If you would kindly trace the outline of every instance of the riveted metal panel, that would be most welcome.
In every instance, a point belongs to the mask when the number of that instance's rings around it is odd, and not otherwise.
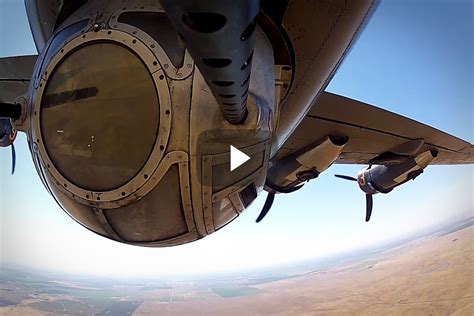
[[[42,77],[39,85],[35,92],[33,119],[35,123],[35,129],[33,133],[33,140],[38,147],[42,159],[47,169],[56,180],[56,185],[60,186],[63,191],[72,193],[77,200],[88,205],[101,208],[114,208],[138,199],[144,195],[144,190],[140,190],[146,182],[152,179],[148,176],[153,173],[158,166],[164,154],[171,127],[171,101],[168,86],[164,77],[164,73],[152,52],[143,44],[130,35],[121,31],[99,30],[101,31],[87,33],[72,39],[53,57]],[[149,159],[139,173],[128,183],[114,190],[102,192],[92,192],[79,187],[69,181],[55,168],[48,155],[43,144],[39,119],[40,107],[46,83],[55,68],[68,53],[85,45],[104,41],[126,46],[142,59],[152,76],[160,102],[160,118],[158,136]]]

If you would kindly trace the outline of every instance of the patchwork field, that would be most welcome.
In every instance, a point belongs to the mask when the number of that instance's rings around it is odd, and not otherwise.
[[[254,273],[250,276],[216,277],[185,282],[155,281],[133,281],[102,280],[82,278],[66,279],[3,267],[0,276],[0,315],[9,315],[184,315],[196,314],[215,315],[263,315],[267,314],[284,315],[344,314],[441,315],[451,314],[460,315],[474,315],[474,222],[472,218],[467,221],[397,244],[336,260],[329,265],[316,262],[265,273]]]

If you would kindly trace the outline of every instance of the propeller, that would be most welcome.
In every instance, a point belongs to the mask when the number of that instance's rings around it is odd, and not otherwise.
[[[366,215],[365,220],[367,223],[370,219],[372,213],[373,205],[373,198],[372,196],[373,194],[366,193]],[[358,180],[359,179],[350,176],[337,174],[336,173],[335,177],[350,181],[354,181],[357,182]]]
[[[264,218],[271,208],[272,204],[273,204],[275,196],[275,193],[273,192],[269,192],[266,199],[263,207],[256,221],[258,223]]]
[[[366,194],[366,216],[365,220],[367,223],[370,219],[372,213],[373,205],[373,199],[372,194]]]
[[[266,182],[267,186],[269,186],[273,187],[274,191],[268,192],[268,194],[263,207],[259,215],[256,220],[258,224],[267,214],[271,208],[274,201],[275,196],[276,192],[281,193],[291,193],[296,191],[303,187],[303,184],[298,185],[289,187],[280,187],[273,184],[272,185],[268,182]]]
[[[14,145],[12,142],[11,146],[12,160],[12,167],[11,174],[13,175],[15,171],[16,161],[16,154]]]
[[[344,175],[342,175],[336,174],[335,177],[341,178],[346,180],[353,181],[357,182],[358,180],[355,178],[350,176]]]

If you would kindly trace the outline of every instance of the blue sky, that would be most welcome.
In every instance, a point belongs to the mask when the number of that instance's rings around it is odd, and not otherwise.
[[[270,214],[259,225],[254,222],[264,202],[265,194],[259,197],[250,208],[231,224],[214,234],[194,243],[166,249],[149,249],[120,244],[95,235],[74,222],[59,208],[45,190],[34,169],[24,135],[20,135],[16,143],[18,160],[16,176],[10,177],[10,149],[0,150],[1,235],[1,261],[57,270],[102,274],[155,275],[233,270],[326,256],[393,240],[431,226],[472,215],[473,166],[431,166],[416,180],[394,190],[391,194],[374,196],[374,212],[370,223],[364,223],[364,195],[355,184],[333,178],[334,173],[354,175],[365,166],[334,166],[299,191],[289,195],[278,195]],[[329,91],[357,99],[412,118],[473,142],[473,10],[471,1],[395,1],[382,1],[377,11],[329,86]],[[0,0],[0,56],[24,55],[35,53],[22,2],[15,0]]]

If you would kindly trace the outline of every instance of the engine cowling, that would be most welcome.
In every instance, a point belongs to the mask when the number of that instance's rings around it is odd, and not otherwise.
[[[267,185],[269,188],[279,192],[284,192],[286,188],[292,188],[299,184],[315,178],[321,173],[326,170],[334,163],[341,153],[344,147],[348,141],[347,137],[329,135],[307,146],[288,156],[283,159],[273,162],[268,174]],[[276,188],[283,188],[279,190]]]
[[[362,170],[358,174],[357,181],[360,188],[363,191],[367,194],[388,193],[398,186],[419,176],[423,171],[436,156],[438,151],[434,150],[428,150],[412,158],[406,158],[403,162],[389,165],[381,165],[371,166]]]
[[[370,165],[369,167],[359,172],[357,178],[345,175],[340,175],[336,174],[335,176],[342,179],[357,182],[361,190],[365,193],[366,199],[366,214],[365,221],[368,222],[371,217],[373,206],[373,195],[379,193],[389,193],[396,187],[419,176],[432,160],[436,157],[438,153],[436,149],[431,149],[412,157],[404,156],[388,152],[376,157],[376,161],[385,163],[374,166]],[[421,141],[417,141],[417,147],[420,148],[423,143],[422,139]]]

